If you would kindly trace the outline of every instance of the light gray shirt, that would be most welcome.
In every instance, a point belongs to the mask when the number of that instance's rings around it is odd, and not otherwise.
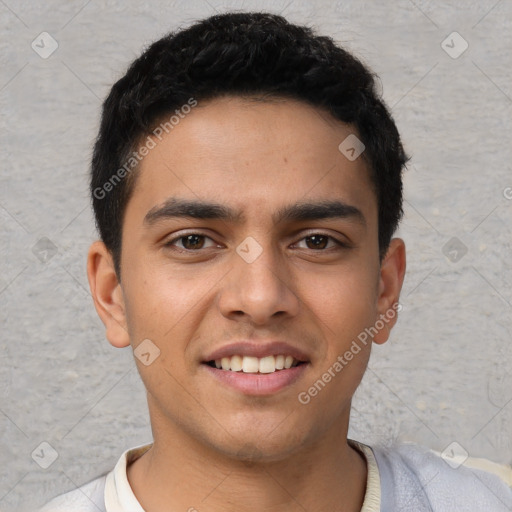
[[[367,464],[367,481],[365,497],[361,512],[512,512],[512,468],[491,463],[482,459],[469,459],[460,464],[455,461],[447,460],[431,450],[412,444],[396,444],[389,447],[377,446],[371,447],[349,439],[349,444],[360,451],[365,457]],[[53,499],[38,512],[145,512],[129,485],[126,467],[150,448],[150,444],[126,450],[112,471],[76,489]]]

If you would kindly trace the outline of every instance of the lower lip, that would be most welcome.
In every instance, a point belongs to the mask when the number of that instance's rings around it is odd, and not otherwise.
[[[309,363],[304,363],[288,369],[278,370],[274,372],[266,374],[237,372],[219,369],[203,364],[205,368],[212,376],[228,386],[248,395],[267,395],[276,393],[295,382],[302,376]]]

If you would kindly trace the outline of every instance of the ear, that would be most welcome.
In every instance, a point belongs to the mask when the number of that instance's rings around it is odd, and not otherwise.
[[[391,241],[386,254],[381,264],[377,304],[378,318],[384,323],[384,327],[378,331],[373,340],[377,344],[385,343],[389,337],[390,333],[398,318],[398,302],[404,278],[406,266],[406,256],[405,245],[402,239],[394,237]]]
[[[91,245],[88,253],[87,266],[87,271],[89,284],[96,310],[106,329],[106,336],[109,342],[115,347],[119,348],[128,346],[130,342],[127,328],[124,299],[121,287],[116,274],[111,253],[102,241],[96,241]]]

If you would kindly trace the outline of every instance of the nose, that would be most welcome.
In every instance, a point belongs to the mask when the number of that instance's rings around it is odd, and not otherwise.
[[[261,252],[256,259],[244,258],[243,252],[233,254],[233,267],[227,278],[221,291],[218,304],[221,312],[225,317],[231,319],[244,318],[256,325],[262,325],[272,322],[272,318],[283,317],[292,317],[298,314],[300,306],[300,301],[292,289],[293,277],[286,265],[285,259],[279,254],[278,250],[268,244],[261,247]]]

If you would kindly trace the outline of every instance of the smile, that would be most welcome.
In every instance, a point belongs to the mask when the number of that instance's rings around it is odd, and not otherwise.
[[[291,356],[279,355],[260,358],[249,356],[238,356],[233,356],[206,362],[201,365],[213,379],[227,389],[234,390],[245,395],[258,396],[266,396],[273,395],[289,387],[302,377],[309,366],[309,362],[296,360]]]
[[[233,372],[254,373],[267,374],[286,369],[292,368],[305,363],[296,359],[290,355],[272,355],[260,358],[256,357],[248,356],[235,355],[231,357],[224,357],[207,363],[209,366],[224,370]]]

